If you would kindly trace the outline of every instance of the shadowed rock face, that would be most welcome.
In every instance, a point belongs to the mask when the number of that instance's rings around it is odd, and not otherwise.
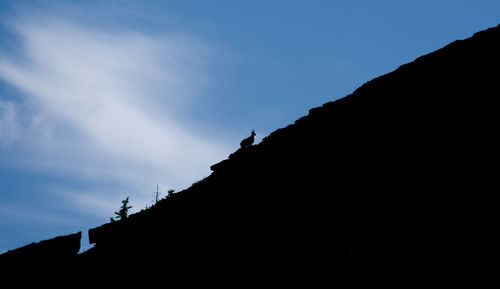
[[[498,212],[498,139],[499,108],[500,26],[476,34],[470,39],[455,42],[442,49],[402,66],[395,71],[366,83],[352,94],[309,111],[308,115],[266,137],[260,144],[238,150],[227,159],[211,167],[214,173],[187,189],[159,202],[151,209],[131,216],[126,220],[103,225],[89,231],[90,241],[97,246],[79,257],[79,265],[93,273],[124,270],[115,264],[127,264],[127,270],[143,276],[151,273],[153,263],[169,276],[166,283],[179,279],[202,283],[213,282],[243,285],[252,282],[259,284],[296,284],[300,282],[359,287],[364,285],[389,287],[432,286],[485,282],[496,276],[494,262],[499,257]]]
[[[32,243],[28,245],[12,250],[0,255],[0,263],[3,264],[9,262],[19,261],[20,260],[28,262],[41,262],[41,263],[55,260],[64,261],[71,258],[75,259],[80,249],[81,239],[81,232],[77,233],[53,238],[36,243]]]

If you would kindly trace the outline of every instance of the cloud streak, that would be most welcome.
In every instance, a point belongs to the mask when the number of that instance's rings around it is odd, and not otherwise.
[[[150,35],[135,31],[108,31],[104,29],[90,28],[59,18],[45,18],[41,20],[11,23],[11,29],[19,37],[19,48],[17,57],[0,52],[0,79],[19,91],[18,100],[0,100],[0,148],[11,147],[17,151],[12,162],[31,169],[49,171],[56,174],[101,182],[115,183],[135,191],[153,186],[157,180],[176,188],[182,188],[208,174],[208,166],[224,157],[230,149],[224,142],[199,133],[186,114],[209,82],[207,67],[211,48],[206,44],[192,37],[175,34]],[[96,203],[96,193],[87,195],[79,191],[72,199],[76,202],[87,200],[84,204]],[[149,194],[137,198],[149,198]]]
[[[14,141],[18,136],[19,130],[17,122],[17,114],[15,110],[15,107],[13,103],[4,101],[0,101],[0,147],[5,146]]]

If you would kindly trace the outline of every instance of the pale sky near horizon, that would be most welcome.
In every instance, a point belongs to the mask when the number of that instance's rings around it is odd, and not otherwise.
[[[107,222],[120,205],[120,201],[129,195],[135,213],[150,203],[158,182],[162,193],[170,189],[181,190],[210,173],[209,167],[237,149],[240,141],[255,129],[258,141],[273,131],[307,114],[309,109],[348,95],[365,82],[446,45],[454,40],[467,38],[476,32],[500,24],[500,0],[374,1],[369,0],[309,1],[242,0],[184,1],[49,1],[0,1],[0,253],[37,241],[88,229]]]

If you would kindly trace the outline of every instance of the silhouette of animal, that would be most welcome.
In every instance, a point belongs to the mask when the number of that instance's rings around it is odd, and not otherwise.
[[[254,131],[255,130],[252,130],[251,135],[250,137],[246,138],[243,140],[242,140],[240,144],[241,148],[245,148],[251,146],[253,144],[254,140],[254,136],[256,135]]]

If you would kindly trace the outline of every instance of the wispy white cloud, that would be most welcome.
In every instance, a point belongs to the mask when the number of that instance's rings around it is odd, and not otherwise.
[[[91,181],[118,183],[132,191],[149,188],[159,181],[178,189],[186,186],[209,173],[208,166],[228,155],[228,147],[223,141],[199,134],[185,115],[209,81],[207,74],[207,60],[211,47],[193,37],[175,34],[148,35],[143,32],[107,30],[95,27],[89,28],[62,18],[44,16],[44,19],[24,20],[11,23],[10,29],[19,37],[19,49],[16,57],[0,52],[0,79],[20,91],[18,102],[0,101],[0,145],[16,147],[18,153],[12,156],[13,162],[30,169],[39,169],[53,173]],[[107,197],[68,188],[68,194],[73,201],[88,207],[96,206],[97,201]],[[136,196],[144,201],[149,197],[149,193]]]

